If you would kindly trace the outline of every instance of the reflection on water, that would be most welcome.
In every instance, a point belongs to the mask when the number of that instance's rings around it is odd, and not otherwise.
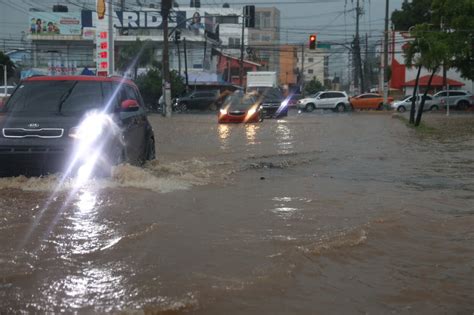
[[[256,139],[257,131],[258,131],[260,127],[254,124],[246,124],[245,127],[247,142],[248,145],[253,145],[257,144]]]
[[[294,148],[293,143],[293,136],[290,128],[286,125],[284,121],[278,121],[278,126],[276,131],[277,135],[277,141],[278,153],[281,154],[287,154],[292,152]]]
[[[69,228],[70,233],[62,239],[58,241],[60,247],[59,251],[66,255],[75,254],[85,254],[97,251],[109,247],[113,244],[117,243],[120,238],[115,231],[112,226],[103,222],[98,218],[99,210],[101,203],[94,192],[84,188],[79,193],[79,198],[73,205],[74,207],[72,215],[67,218],[70,222]]]
[[[220,148],[223,150],[227,149],[229,144],[230,131],[230,127],[228,125],[224,124],[219,124],[218,127],[218,134],[221,145]]]
[[[301,216],[301,209],[300,209],[293,205],[290,204],[292,203],[302,201],[300,198],[282,197],[275,197],[271,200],[275,202],[274,207],[269,211],[275,214],[279,217],[286,220],[294,218],[298,216]]]
[[[117,266],[111,266],[96,265],[84,260],[87,255],[107,250],[117,244],[121,239],[113,224],[101,217],[102,202],[95,191],[90,188],[83,187],[78,191],[77,200],[71,203],[72,206],[61,230],[65,231],[56,236],[52,242],[59,257],[68,262],[66,265],[62,265],[61,268],[66,267],[66,275],[52,283],[49,283],[43,294],[50,299],[60,300],[65,307],[78,309],[94,305],[99,307],[101,303],[113,305],[109,302],[115,301],[123,296],[122,275],[116,274]]]
[[[102,311],[108,312],[123,307],[125,290],[122,285],[123,277],[117,272],[115,268],[105,268],[87,267],[82,270],[81,274],[73,274],[65,277],[53,283],[49,283],[44,289],[43,294],[51,302],[51,306],[55,305],[58,307],[69,309],[83,309],[91,306],[101,310],[101,305],[106,305]]]

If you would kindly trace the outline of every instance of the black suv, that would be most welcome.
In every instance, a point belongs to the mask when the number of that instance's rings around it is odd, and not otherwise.
[[[110,166],[125,162],[138,165],[155,158],[155,141],[153,130],[147,119],[143,106],[143,101],[136,85],[131,81],[117,77],[67,76],[41,76],[27,79],[21,82],[6,104],[0,109],[0,169],[3,174],[17,174],[34,175],[38,172],[70,170],[74,171],[85,165],[93,165],[93,169],[110,170]]]
[[[254,88],[248,89],[248,93],[256,94],[256,97],[262,107],[263,113],[264,118],[278,118],[283,117],[288,115],[288,106],[287,101],[285,105],[283,94],[279,88],[264,87],[262,88]]]
[[[173,107],[177,108],[178,111],[185,111],[189,109],[195,109],[204,110],[213,109],[217,108],[217,101],[220,94],[218,90],[206,90],[208,91],[202,90],[204,91],[193,91],[181,97],[175,99],[174,102]]]

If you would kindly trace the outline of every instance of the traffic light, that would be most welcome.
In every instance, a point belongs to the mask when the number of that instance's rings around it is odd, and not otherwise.
[[[309,49],[311,50],[315,50],[316,48],[316,42],[317,36],[314,34],[313,34],[309,36]]]
[[[175,42],[179,42],[179,41],[181,37],[181,31],[177,29],[176,28],[174,39]]]
[[[255,26],[255,5],[246,5],[244,8],[244,13],[245,27],[254,28]]]

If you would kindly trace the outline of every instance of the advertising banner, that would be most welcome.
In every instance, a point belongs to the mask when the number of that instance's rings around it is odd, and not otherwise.
[[[29,12],[29,21],[30,25],[29,29],[29,33],[35,35],[81,35],[81,16],[80,12]]]

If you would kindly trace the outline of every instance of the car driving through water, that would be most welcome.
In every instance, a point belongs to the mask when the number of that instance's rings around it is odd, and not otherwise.
[[[219,111],[218,118],[218,123],[249,123],[260,122],[264,119],[262,107],[260,103],[257,100],[254,95],[250,94],[245,94],[239,91],[233,94],[228,96],[224,101],[223,105]]]
[[[65,76],[39,76],[23,80],[0,112],[0,169],[3,173],[28,174],[46,171],[63,171],[67,173],[79,171],[84,168],[88,170],[110,171],[111,166],[124,162],[139,165],[155,158],[155,137],[143,108],[143,100],[137,87],[132,81],[117,77]]]

